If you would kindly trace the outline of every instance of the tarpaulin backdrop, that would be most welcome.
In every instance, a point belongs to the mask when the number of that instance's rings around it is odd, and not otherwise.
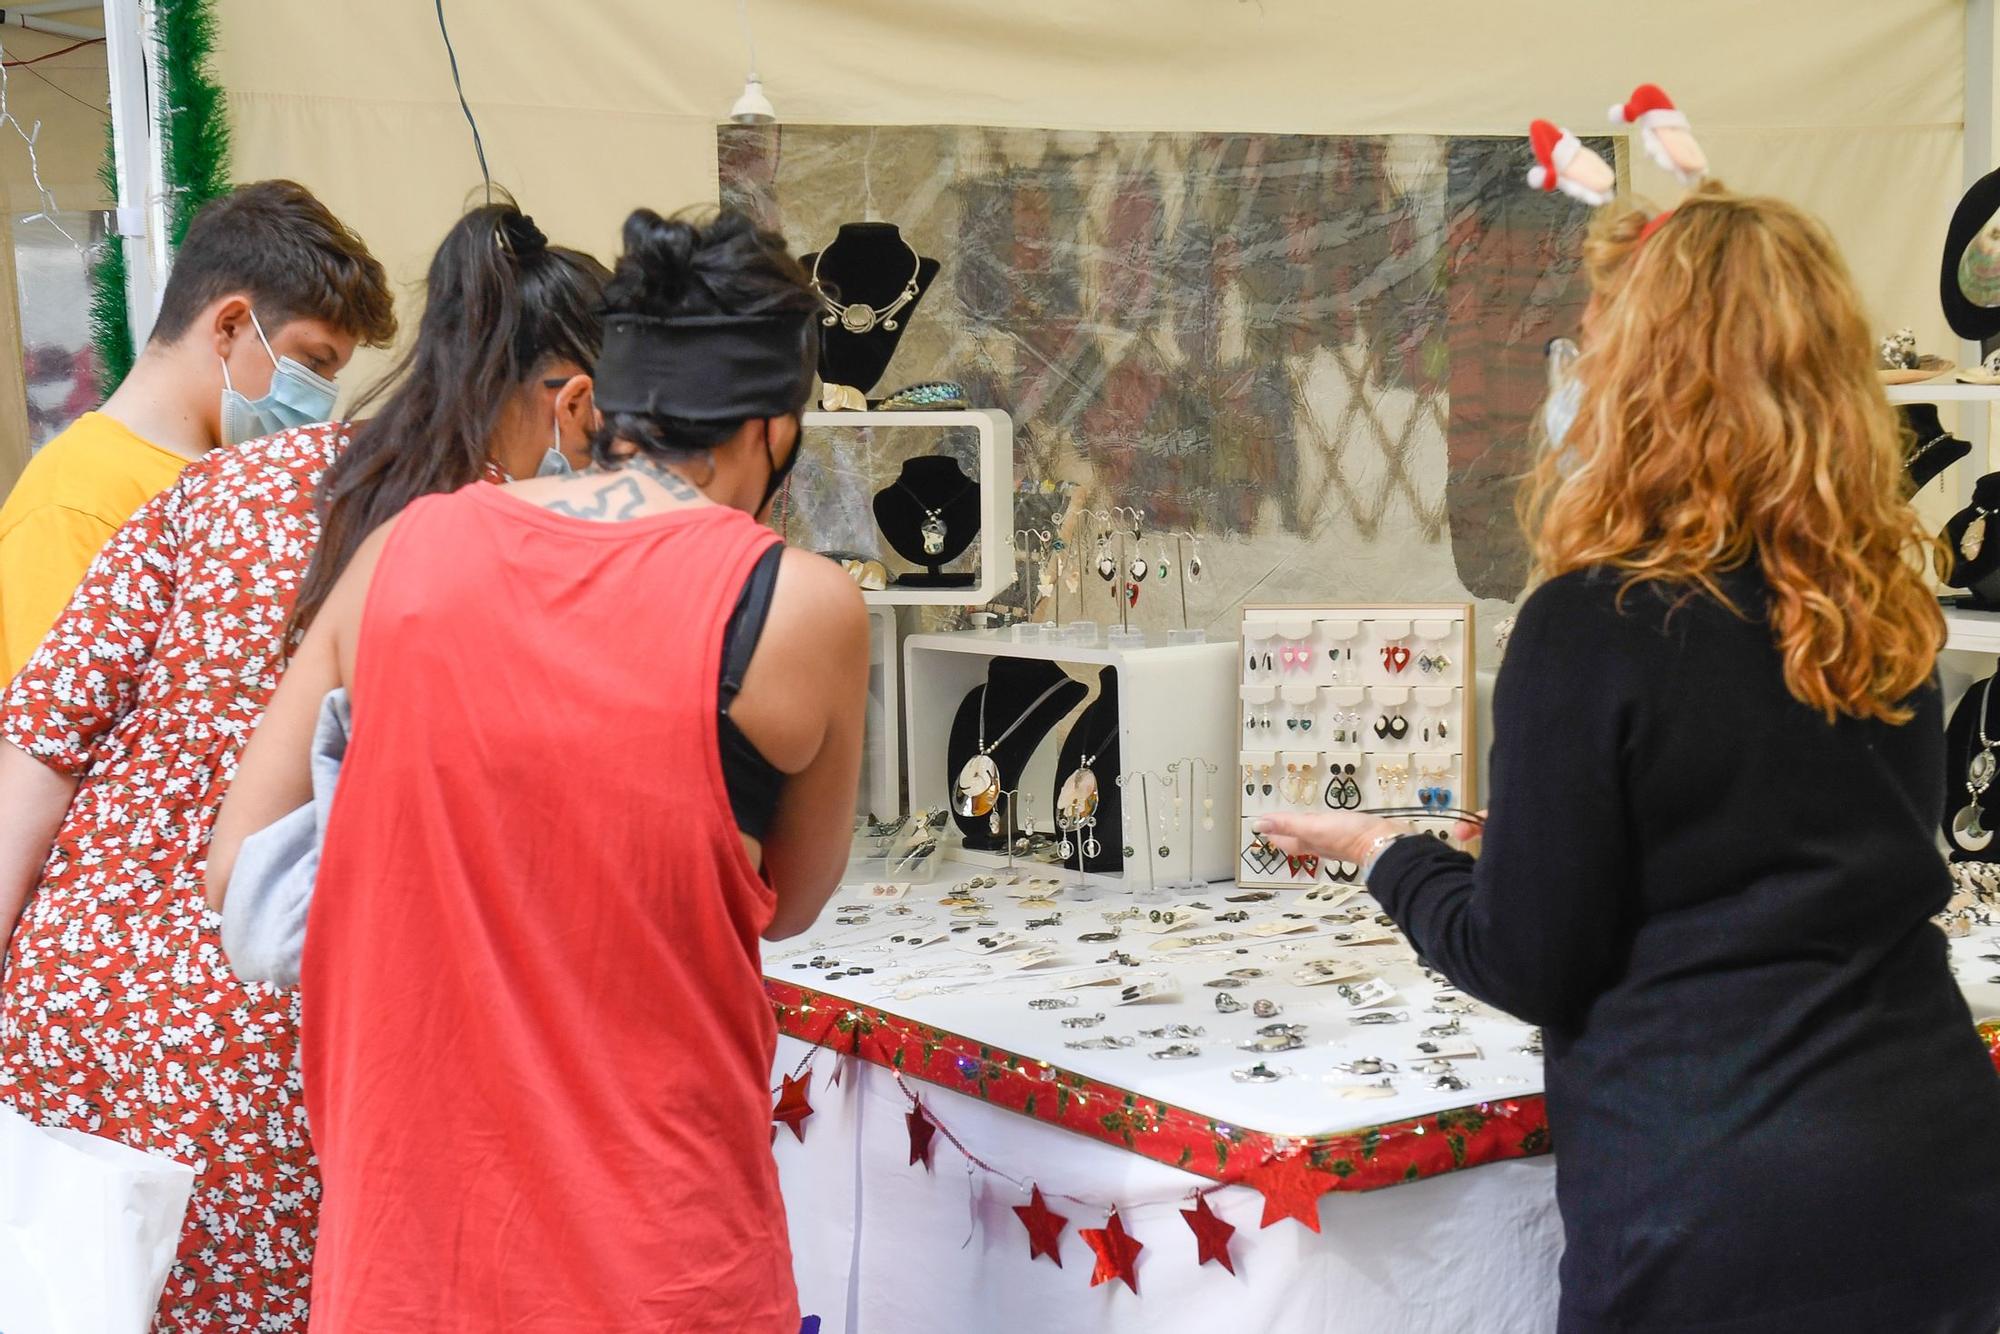
[[[1568,257],[1576,211],[1502,191],[1528,155],[1479,136],[1520,136],[1535,115],[1600,133],[1607,107],[1644,79],[1663,83],[1691,113],[1719,175],[1734,187],[1785,194],[1828,220],[1851,259],[1877,325],[1913,324],[1924,346],[1953,350],[1935,305],[1937,249],[1961,182],[1964,10],[1958,0],[1826,0],[1809,7],[1700,3],[1611,9],[1585,0],[1506,5],[1450,0],[1417,8],[1294,0],[1109,0],[1097,4],[751,0],[761,74],[784,124],[784,156],[738,164],[742,187],[767,190],[797,245],[821,242],[839,221],[872,216],[903,222],[943,260],[956,301],[920,312],[887,386],[950,368],[990,389],[1024,424],[1019,470],[1078,488],[1078,503],[1199,504],[1222,559],[1198,625],[1245,596],[1280,599],[1309,587],[1363,596],[1513,598],[1520,572],[1505,502],[1524,422],[1518,353],[1561,327],[1577,297]],[[494,173],[555,238],[611,255],[623,212],[641,202],[665,209],[718,198],[718,122],[740,88],[747,56],[733,3],[456,1],[445,7]],[[230,93],[240,178],[292,174],[318,190],[411,282],[478,177],[430,6],[399,0],[346,0],[337,10],[270,0],[223,0],[220,80]],[[1047,337],[999,319],[964,321],[966,293],[1011,275],[975,267],[1024,250],[967,221],[966,202],[1011,180],[1045,194],[1060,179],[1089,207],[1051,224],[1091,242],[1085,296],[1150,300],[1157,313],[1143,340],[1096,339],[1106,385],[1040,400],[999,339]],[[1331,303],[1284,296],[1232,346],[1227,313],[1179,313],[1200,291],[1193,252],[1167,244],[1187,210],[1302,242],[1306,279],[1343,287]],[[1131,223],[1133,172],[1146,177],[1142,249],[1162,266],[1100,281],[1119,218]],[[1313,178],[1279,190],[1264,172],[1251,199],[1230,200],[1247,160],[1285,163]],[[1255,305],[1272,257],[1233,279],[1208,249],[1212,297],[1235,283]],[[1634,185],[1665,202],[1678,192],[1642,161]],[[1172,368],[1192,379],[1163,410],[1159,382]],[[951,165],[928,195],[917,171],[926,156]],[[1098,304],[1057,316],[1102,324],[1114,313]],[[1188,394],[1238,399],[1220,415]],[[1264,420],[1268,439],[1236,428]]]

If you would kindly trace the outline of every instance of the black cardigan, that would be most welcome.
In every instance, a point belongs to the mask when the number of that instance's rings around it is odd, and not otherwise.
[[[1391,844],[1375,865],[1369,887],[1423,955],[1466,991],[1545,1029],[1547,1097],[1565,1232],[1561,1330],[1747,1334],[1993,1330],[2000,1321],[2000,1084],[1947,967],[1945,938],[1928,920],[1948,900],[1949,879],[1934,837],[1944,800],[1939,691],[1920,690],[1908,725],[1824,719],[1788,695],[1765,615],[1766,585],[1751,571],[1722,580],[1743,618],[1701,595],[1680,604],[1643,586],[1618,599],[1616,580],[1600,571],[1569,574],[1543,585],[1524,604],[1496,687],[1492,803],[1479,859],[1416,838]],[[1938,1320],[1977,1311],[1964,1326]]]

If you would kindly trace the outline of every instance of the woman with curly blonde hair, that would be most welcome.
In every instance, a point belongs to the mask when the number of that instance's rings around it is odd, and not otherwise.
[[[1930,920],[1951,893],[1934,837],[1944,806],[1942,708],[1933,668],[1944,627],[1924,574],[1927,537],[1902,495],[1899,427],[1875,377],[1867,328],[1848,271],[1823,228],[1791,205],[1706,186],[1649,227],[1615,215],[1598,224],[1575,417],[1528,478],[1522,501],[1538,582],[1522,608],[1494,698],[1493,800],[1478,860],[1391,822],[1354,814],[1271,817],[1265,831],[1283,849],[1366,863],[1369,888],[1427,958],[1467,991],[1545,1029],[1548,1105],[1566,1233],[1560,1329],[1566,1334],[1635,1331],[1989,1333],[2000,1327],[2000,1271],[1986,1254],[2000,1224],[2000,1087]]]

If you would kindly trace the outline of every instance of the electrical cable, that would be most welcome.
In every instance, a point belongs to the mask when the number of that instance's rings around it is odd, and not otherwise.
[[[478,126],[463,91],[459,67],[444,15],[443,0],[435,0],[438,24],[448,57],[455,90],[462,110],[471,132],[485,188],[485,201],[489,206],[492,202],[492,180]]]
[[[104,44],[105,38],[91,38],[82,40],[48,53],[27,59],[9,60],[2,62],[6,68],[21,68],[34,65],[77,50],[87,46]]]

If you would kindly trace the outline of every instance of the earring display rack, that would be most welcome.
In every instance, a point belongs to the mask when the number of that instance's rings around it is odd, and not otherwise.
[[[863,591],[864,600],[873,605],[981,606],[994,601],[1017,575],[1012,551],[1014,481],[1012,420],[1004,410],[989,408],[950,410],[805,411],[801,418],[804,430],[818,433],[830,428],[856,429],[919,428],[935,432],[949,428],[971,428],[977,433],[979,465],[976,481],[980,492],[980,530],[977,548],[977,578],[973,584],[953,587],[896,587]]]
[[[1227,642],[1135,648],[1102,648],[1014,641],[1002,630],[910,635],[904,642],[904,731],[910,802],[915,806],[946,805],[955,779],[947,742],[952,720],[969,694],[987,683],[996,659],[1054,662],[1079,678],[1115,669],[1118,695],[1117,739],[1118,773],[1099,772],[1099,785],[1115,785],[1120,774],[1163,771],[1184,758],[1220,766],[1220,780],[1233,771],[1237,747],[1231,700],[1235,690],[1237,646]],[[1225,818],[1203,830],[1200,809],[1185,802],[1176,814],[1168,797],[1165,841],[1158,827],[1160,809],[1152,810],[1154,825],[1141,833],[1133,810],[1131,839],[1115,824],[1095,829],[1098,840],[1128,842],[1135,851],[1118,873],[1085,865],[1089,877],[1135,884],[1226,880],[1235,872],[1234,832]],[[1004,786],[1037,794],[1036,809],[1053,813],[1063,775],[1058,772],[1064,734],[1054,731],[1037,741],[1020,774],[1008,774]],[[999,867],[1006,856],[961,846],[951,850],[955,859]],[[996,734],[1006,723],[996,719],[988,724]]]
[[[1354,810],[1393,806],[1475,807],[1477,686],[1473,608],[1468,603],[1252,606],[1245,608],[1235,665],[1240,705],[1235,789],[1238,803],[1236,879],[1244,886],[1305,889],[1342,881],[1349,869],[1312,858],[1288,858],[1258,839],[1253,828],[1258,816],[1281,811]]]

